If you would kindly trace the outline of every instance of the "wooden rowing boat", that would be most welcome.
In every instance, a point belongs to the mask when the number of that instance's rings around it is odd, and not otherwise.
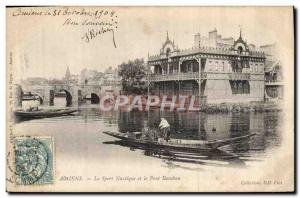
[[[28,111],[18,110],[14,112],[15,116],[19,118],[28,119],[34,119],[38,118],[53,117],[62,116],[71,114],[75,112],[77,112],[77,110],[73,109],[54,109],[42,110],[42,109],[40,110],[32,111]]]
[[[182,150],[192,152],[196,152],[206,150],[204,151],[210,150],[214,150],[224,146],[227,145],[241,141],[249,139],[252,136],[257,135],[254,133],[250,134],[233,138],[229,138],[221,140],[213,140],[209,141],[203,140],[190,140],[176,139],[172,139],[167,142],[162,140],[154,141],[146,140],[141,138],[141,132],[126,133],[112,132],[105,131],[104,133],[108,135],[131,143],[132,144],[143,145],[143,146],[159,148],[166,149],[178,150]]]

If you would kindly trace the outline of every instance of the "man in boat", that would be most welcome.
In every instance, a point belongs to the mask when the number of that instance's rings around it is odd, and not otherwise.
[[[34,107],[31,107],[31,106],[25,111],[30,112],[39,111],[39,107],[38,106]]]
[[[159,125],[159,129],[162,131],[162,135],[165,141],[166,139],[167,143],[170,138],[170,126],[168,122],[165,118],[161,118],[161,121]]]

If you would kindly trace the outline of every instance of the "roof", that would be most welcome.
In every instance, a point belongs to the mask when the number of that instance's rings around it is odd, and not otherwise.
[[[274,60],[276,61],[266,61],[265,64],[265,72],[269,72],[273,71],[275,67],[279,65],[280,67],[280,61],[278,60]]]
[[[237,52],[229,48],[221,48],[203,47],[196,47],[198,48],[193,48],[181,50],[177,50],[179,51],[173,56],[185,56],[193,54],[203,53],[208,54],[229,55],[238,55]],[[249,56],[263,58],[265,58],[264,52],[256,51],[249,51]],[[157,55],[153,55],[149,57],[149,61],[150,61],[158,60],[163,59],[167,57],[164,57],[159,54]]]

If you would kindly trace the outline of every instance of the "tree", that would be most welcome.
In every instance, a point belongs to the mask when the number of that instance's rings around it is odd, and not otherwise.
[[[121,78],[122,85],[123,87],[123,91],[124,91],[129,94],[143,94],[147,92],[147,69],[145,63],[143,59],[136,59],[132,61],[131,60],[126,63],[122,63],[119,67],[119,75]]]

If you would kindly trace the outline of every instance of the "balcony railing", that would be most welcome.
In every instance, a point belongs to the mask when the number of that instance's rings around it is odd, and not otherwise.
[[[270,86],[276,86],[283,85],[283,81],[281,80],[268,80],[270,81],[265,81],[265,85]]]
[[[199,73],[197,72],[192,72],[188,73],[184,73],[166,74],[152,74],[150,77],[150,81],[165,81],[182,80],[194,80],[199,79]],[[207,74],[202,72],[201,75],[201,79],[205,79],[207,78]]]
[[[198,80],[199,78],[199,73],[197,72],[192,72],[188,73],[184,73],[166,74],[154,74],[150,75],[150,81],[164,81],[183,80]],[[222,80],[250,80],[250,74],[248,73],[225,73],[205,72],[201,72],[201,79]]]

